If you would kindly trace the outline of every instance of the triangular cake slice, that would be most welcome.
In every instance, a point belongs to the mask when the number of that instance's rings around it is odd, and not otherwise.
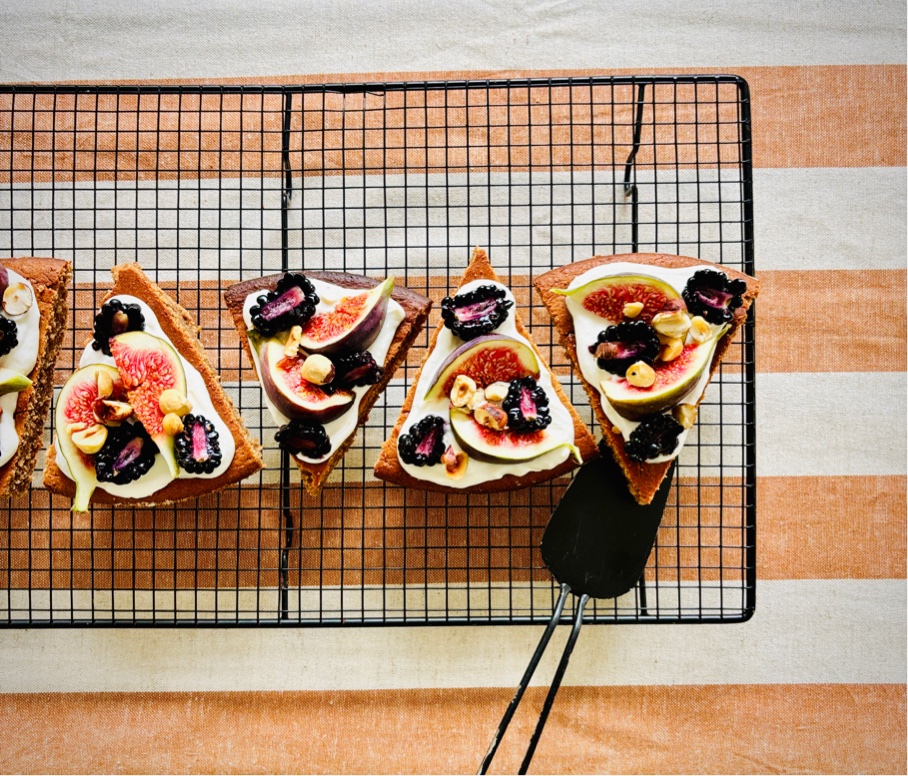
[[[514,295],[497,277],[484,250],[476,248],[456,294],[442,301],[442,321],[433,335],[427,356],[408,392],[396,425],[384,444],[374,470],[377,478],[407,487],[444,492],[486,493],[524,488],[559,476],[599,454],[594,438],[574,410],[556,378],[516,314]]]
[[[52,258],[29,257],[3,259],[0,263],[0,297],[2,301],[0,330],[0,454],[0,496],[23,493],[30,485],[38,452],[43,446],[43,432],[52,397],[54,369],[67,321],[67,287],[72,270],[70,262]]]
[[[432,304],[429,298],[396,284],[391,277],[383,281],[343,272],[307,271],[303,274],[289,272],[244,281],[225,290],[224,298],[262,386],[264,399],[279,429],[274,437],[300,469],[304,487],[315,496],[353,443],[357,429],[365,424],[373,407],[421,331]]]
[[[259,444],[250,438],[240,415],[224,391],[199,339],[200,329],[188,312],[146,276],[139,264],[113,266],[114,284],[95,317],[93,340],[86,345],[79,367],[65,384],[56,402],[54,443],[49,449],[43,484],[51,491],[74,498],[73,511],[86,511],[90,503],[121,503],[129,505],[159,505],[212,493],[246,478],[263,467]]]
[[[689,257],[652,253],[594,257],[550,271],[534,279],[565,348],[583,382],[607,442],[627,478],[632,495],[641,505],[650,503],[696,419],[697,410],[707,387],[758,292],[758,281],[738,271]]]

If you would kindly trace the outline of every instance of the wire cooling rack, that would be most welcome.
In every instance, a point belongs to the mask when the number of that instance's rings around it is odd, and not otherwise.
[[[222,288],[241,279],[291,269],[336,269],[384,277],[440,300],[457,282],[475,244],[487,248],[495,268],[514,290],[521,315],[585,420],[595,429],[593,415],[530,282],[535,274],[592,255],[642,250],[687,254],[753,272],[750,117],[747,84],[733,75],[530,79],[282,86],[0,87],[0,256],[55,256],[73,261],[72,322],[55,372],[58,389],[76,366],[113,264],[136,261],[202,323],[202,341],[249,429],[265,446],[266,470],[227,491],[162,509],[94,507],[90,515],[72,514],[69,502],[42,489],[43,453],[29,494],[0,505],[0,625],[345,625],[527,623],[548,621],[557,590],[537,551],[543,528],[568,479],[496,496],[445,496],[385,485],[372,476],[373,464],[426,350],[438,309],[319,498],[309,497],[273,440],[275,428],[221,299]],[[697,426],[682,454],[655,550],[639,586],[624,597],[588,608],[589,622],[733,622],[749,618],[755,602],[755,501],[753,320],[710,385]]]

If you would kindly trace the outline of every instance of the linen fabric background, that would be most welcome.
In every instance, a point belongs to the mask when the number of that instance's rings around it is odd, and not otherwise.
[[[619,2],[303,3],[118,2],[0,1],[0,78],[1,82],[134,81],[286,83],[528,75],[730,72],[746,78],[752,94],[757,276],[762,284],[757,323],[758,598],[754,619],[738,625],[588,627],[583,632],[533,763],[533,772],[905,773],[906,567],[906,446],[905,7],[898,2]],[[475,772],[542,628],[467,628],[231,630],[0,630],[0,770],[7,772],[234,772],[403,773]],[[516,771],[558,656],[552,645],[494,763],[495,771]]]

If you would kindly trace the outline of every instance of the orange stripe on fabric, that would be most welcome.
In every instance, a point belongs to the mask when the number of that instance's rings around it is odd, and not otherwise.
[[[0,765],[6,773],[212,772],[225,773],[474,773],[513,692],[512,688],[343,692],[139,693],[0,695],[0,714],[5,732]],[[905,773],[906,695],[903,685],[793,685],[562,687],[533,760],[534,773]],[[545,688],[530,688],[493,763],[492,773],[516,772],[540,708]]]

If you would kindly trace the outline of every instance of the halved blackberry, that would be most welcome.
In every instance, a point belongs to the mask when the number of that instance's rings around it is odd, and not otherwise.
[[[281,448],[292,455],[301,455],[307,458],[316,459],[322,458],[331,451],[331,443],[325,428],[319,424],[294,419],[280,428],[275,435],[275,439]]]
[[[383,367],[379,366],[372,355],[367,351],[362,351],[336,357],[332,360],[335,366],[335,375],[332,382],[333,387],[349,388],[376,384],[380,381],[384,373]]]
[[[116,427],[110,427],[104,444],[95,457],[95,468],[98,481],[122,485],[135,481],[148,472],[153,466],[158,447],[141,424],[128,422]]]
[[[319,302],[319,298],[312,283],[302,274],[287,272],[278,282],[275,290],[260,295],[257,299],[257,304],[250,308],[250,317],[253,325],[263,336],[270,337],[281,331],[287,331],[295,325],[303,325],[314,315],[316,306]]]
[[[506,320],[509,310],[514,303],[506,298],[506,290],[500,286],[488,284],[479,286],[471,291],[444,298],[441,303],[441,313],[444,325],[462,340],[468,341],[494,330]]]
[[[542,387],[531,377],[528,376],[510,381],[507,395],[501,404],[508,416],[508,428],[519,433],[528,433],[540,430],[548,426],[551,422],[548,397]]]
[[[3,356],[11,352],[18,345],[17,326],[15,322],[7,318],[0,316],[0,356]]]
[[[222,458],[218,439],[219,435],[212,422],[200,415],[187,414],[183,418],[183,431],[174,436],[174,444],[178,464],[187,472],[192,474],[211,473],[220,465]]]
[[[445,422],[442,417],[435,415],[428,415],[410,428],[409,432],[401,434],[398,439],[398,449],[401,460],[407,463],[417,466],[431,466],[440,462],[446,448],[444,441]]]
[[[642,360],[650,366],[659,355],[661,346],[655,329],[649,324],[641,320],[626,321],[610,326],[598,334],[596,343],[589,347],[589,352],[596,356],[599,368],[614,374],[623,376],[634,363]]]
[[[104,304],[96,315],[94,321],[94,339],[92,345],[93,350],[99,350],[109,357],[111,354],[109,342],[111,338],[128,331],[143,331],[145,327],[145,320],[139,305],[135,303],[125,303],[119,299],[114,298]]]
[[[700,315],[708,322],[719,325],[733,321],[735,310],[743,305],[743,295],[747,290],[746,282],[739,279],[730,279],[719,271],[704,269],[696,272],[688,281],[682,294],[691,315]]]
[[[674,452],[677,445],[678,437],[683,432],[683,427],[671,415],[659,414],[645,418],[631,434],[625,445],[625,450],[631,461],[644,462],[662,455],[668,455]]]

